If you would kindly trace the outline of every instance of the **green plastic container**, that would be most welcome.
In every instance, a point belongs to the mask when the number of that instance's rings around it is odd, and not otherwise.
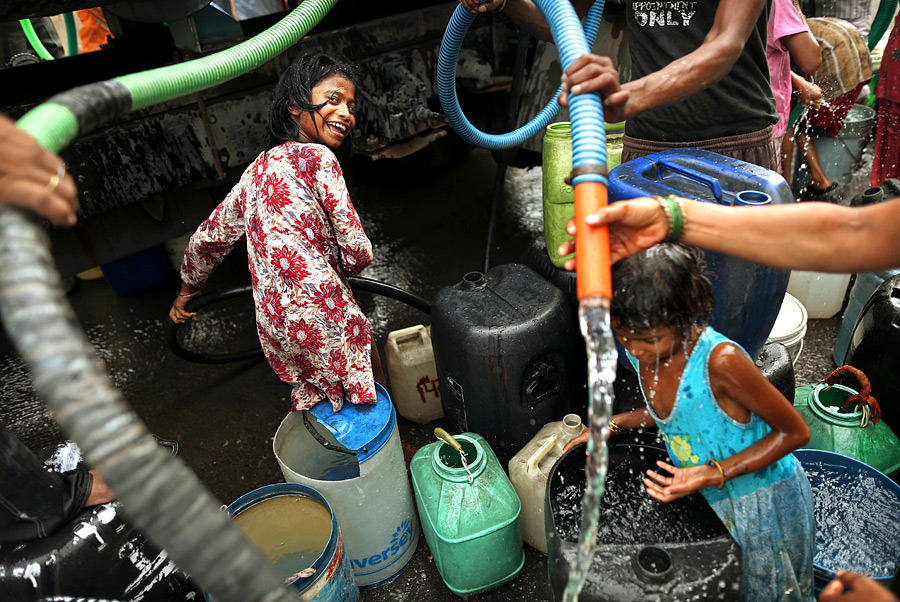
[[[556,267],[562,268],[565,261],[574,255],[560,256],[556,251],[561,244],[570,238],[565,229],[568,220],[574,217],[574,188],[565,183],[572,169],[572,142],[570,122],[557,122],[547,126],[543,140],[542,157],[542,188],[544,236],[549,257]],[[621,164],[622,144],[625,121],[614,124],[606,124],[607,166],[609,171]]]
[[[826,391],[824,384],[801,386],[795,390],[794,406],[808,423],[811,430],[811,438],[805,448],[832,452],[848,456],[866,464],[895,480],[900,470],[900,440],[885,422],[879,421],[877,425],[870,422],[862,428],[863,412],[855,410],[854,404],[844,408],[844,402],[858,391],[841,385],[835,385]]]
[[[464,433],[455,437],[465,451],[469,470],[473,478],[471,483],[458,452],[446,443],[437,442],[421,447],[411,460],[410,471],[422,529],[438,569],[447,587],[455,594],[463,598],[499,587],[516,577],[524,565],[524,551],[519,528],[520,500],[489,444],[478,434]]]

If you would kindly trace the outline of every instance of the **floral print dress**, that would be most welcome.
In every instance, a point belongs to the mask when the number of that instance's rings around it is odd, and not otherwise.
[[[201,288],[213,270],[240,239],[246,235],[258,335],[267,360],[280,379],[292,385],[292,409],[308,409],[320,401],[328,400],[337,413],[346,399],[355,404],[374,403],[376,399],[370,352],[371,335],[369,322],[356,303],[345,276],[359,274],[372,260],[371,246],[352,204],[337,159],[327,147],[317,144],[289,142],[262,153],[246,170],[238,183],[191,238],[184,255],[181,272],[183,282]]]

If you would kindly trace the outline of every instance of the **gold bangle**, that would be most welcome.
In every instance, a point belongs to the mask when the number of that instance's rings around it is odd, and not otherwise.
[[[609,431],[614,434],[621,433],[623,428],[616,424],[614,420],[610,420],[608,425]]]
[[[180,298],[192,298],[200,294],[202,290],[198,290],[194,292],[189,294],[180,294],[180,290],[177,296]]]
[[[723,489],[726,481],[725,474],[723,469],[720,463],[714,459],[710,458],[705,461],[706,465],[714,466],[718,469],[721,476],[721,483],[714,488],[718,489]]]
[[[503,0],[502,4],[500,6],[495,12],[501,12],[504,10],[507,3],[507,0]]]

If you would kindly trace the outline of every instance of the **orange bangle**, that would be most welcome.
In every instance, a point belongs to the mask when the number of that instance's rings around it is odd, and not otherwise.
[[[723,469],[720,463],[714,459],[708,458],[705,463],[707,465],[714,466],[718,469],[721,476],[721,483],[714,488],[718,489],[723,489],[726,481],[725,474]]]

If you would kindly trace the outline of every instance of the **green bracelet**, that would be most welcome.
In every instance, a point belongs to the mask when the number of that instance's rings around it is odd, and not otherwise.
[[[680,205],[673,195],[659,196],[657,198],[663,211],[667,218],[669,223],[668,233],[665,242],[677,242],[681,237],[683,226],[683,216]]]

